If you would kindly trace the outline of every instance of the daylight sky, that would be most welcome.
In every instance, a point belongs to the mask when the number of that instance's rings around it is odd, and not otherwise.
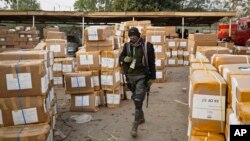
[[[54,9],[57,11],[71,11],[69,10],[73,11],[74,9],[73,7],[75,0],[37,0],[40,2],[41,8],[42,10],[53,11],[54,11]]]

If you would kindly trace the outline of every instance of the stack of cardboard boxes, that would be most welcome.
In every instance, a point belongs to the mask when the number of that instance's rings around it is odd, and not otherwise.
[[[53,61],[48,60],[50,52],[46,51],[40,51],[30,50],[28,51],[14,51],[2,52],[0,55],[0,62],[1,76],[2,80],[0,92],[1,93],[0,100],[0,124],[3,128],[0,129],[0,140],[17,140],[15,139],[24,140],[31,140],[33,139],[42,141],[45,140],[53,140],[53,135],[52,130],[55,123],[56,109],[55,99],[54,95],[54,91],[51,84],[52,79],[48,70],[52,67]]]
[[[166,63],[167,60],[166,59],[165,48],[166,50],[166,34],[165,30],[162,30],[162,28],[158,27],[153,28],[152,26],[150,29],[147,29],[146,34],[146,41],[147,41],[153,44],[155,52],[155,58],[156,74],[156,78],[155,82],[162,83],[166,82],[167,78]],[[165,29],[164,26],[163,28]]]
[[[27,49],[34,48],[39,42],[39,31],[34,27],[27,27],[21,26],[17,26],[14,28],[10,29],[4,28],[0,28],[0,48],[18,48]]]
[[[67,54],[67,42],[65,33],[59,31],[59,28],[44,28],[43,32],[45,39],[46,46],[46,50],[50,51],[54,53],[54,59],[55,57],[53,68],[53,74],[54,86],[61,87],[61,88],[64,87],[64,73],[70,72],[74,72],[75,68],[75,60],[74,58],[70,58],[66,56]]]
[[[124,42],[125,32],[125,28],[124,24],[116,24],[115,27],[115,49],[119,49],[122,50]]]
[[[188,44],[186,39],[168,39],[166,42],[167,47],[167,51],[166,54],[168,58],[168,66],[178,66],[189,65],[189,52],[187,46]]]

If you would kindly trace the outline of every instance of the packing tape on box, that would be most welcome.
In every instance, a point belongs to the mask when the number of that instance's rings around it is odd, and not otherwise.
[[[223,113],[222,110],[223,112],[222,107],[223,109],[222,100],[222,92],[223,94],[222,88],[222,84],[218,77],[211,71],[207,71],[211,74],[212,74],[215,79],[219,82],[220,86],[220,104],[221,114],[221,118],[224,117],[223,114]],[[224,119],[221,119],[221,131],[222,133],[224,129],[224,127],[223,123]]]
[[[90,60],[87,58],[89,57],[89,53],[87,51],[86,54],[86,60]],[[91,70],[90,64],[88,63],[87,62],[88,68],[88,70]],[[94,61],[94,60],[93,59],[93,61]]]
[[[248,65],[249,63],[249,56],[246,56],[247,62]]]

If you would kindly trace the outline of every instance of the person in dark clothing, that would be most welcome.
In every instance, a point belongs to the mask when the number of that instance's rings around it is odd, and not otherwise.
[[[189,29],[185,29],[184,32],[184,39],[187,39],[188,37],[188,33],[189,35],[188,30]]]
[[[124,73],[125,73],[127,82],[129,88],[132,92],[133,93],[132,98],[134,102],[135,108],[135,117],[134,121],[132,125],[131,134],[134,137],[138,136],[137,135],[137,129],[139,125],[140,124],[145,122],[144,114],[143,111],[142,106],[143,108],[143,103],[146,94],[152,84],[152,80],[156,78],[155,59],[154,49],[152,44],[148,42],[145,42],[140,36],[140,34],[137,28],[133,27],[129,30],[128,35],[131,41],[129,42],[124,44],[123,50],[119,58],[120,61],[122,65]]]
[[[177,33],[179,38],[182,38],[182,34],[179,28],[176,33]]]

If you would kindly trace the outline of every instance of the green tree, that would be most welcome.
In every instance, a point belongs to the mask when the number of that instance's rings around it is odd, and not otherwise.
[[[76,0],[76,2],[74,4],[74,9],[78,11],[83,11],[87,12],[86,11],[90,12],[99,11],[112,11],[112,4],[114,0]]]
[[[41,3],[37,2],[37,0],[0,0],[0,1],[4,2],[6,6],[7,6],[12,10],[38,10],[42,9],[40,8],[40,4]]]

